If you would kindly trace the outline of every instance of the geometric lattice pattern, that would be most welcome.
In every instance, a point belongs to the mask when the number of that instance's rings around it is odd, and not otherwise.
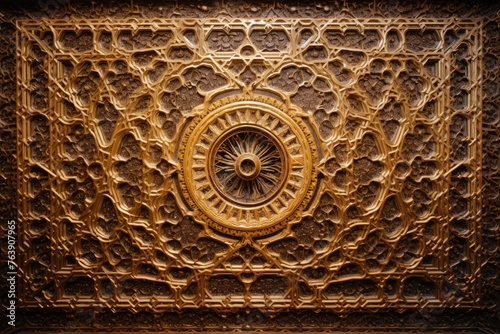
[[[112,19],[20,21],[18,25],[17,77],[17,142],[18,146],[21,302],[26,307],[96,307],[160,310],[206,308],[223,311],[252,308],[273,312],[285,309],[332,309],[336,310],[437,307],[468,307],[476,305],[480,296],[480,241],[482,134],[482,21],[474,19],[251,19],[147,19]],[[305,185],[311,189],[296,210],[274,228],[254,234],[210,223],[180,182],[196,182],[196,176],[184,177],[185,147],[181,145],[199,118],[220,104],[244,101],[246,95],[282,109],[284,125],[309,139],[310,159],[294,164],[310,168],[313,178]],[[295,148],[280,144],[279,129],[270,126],[264,137],[285,152]],[[290,190],[290,202],[298,194]],[[232,193],[228,198],[244,198]]]

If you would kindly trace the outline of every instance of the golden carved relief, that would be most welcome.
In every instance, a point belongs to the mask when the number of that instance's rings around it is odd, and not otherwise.
[[[19,219],[22,224],[22,304],[27,307],[67,307],[94,306],[157,310],[203,308],[226,310],[257,308],[271,312],[287,309],[367,309],[435,307],[470,307],[478,303],[479,281],[474,276],[480,265],[477,249],[481,203],[481,95],[480,20],[470,19],[258,19],[196,19],[70,20],[20,21],[18,25],[18,143],[20,179]]]
[[[284,104],[270,98],[243,96],[235,96],[217,101],[200,119],[193,122],[196,126],[188,130],[184,137],[184,143],[180,149],[182,169],[180,176],[181,186],[187,188],[188,192],[185,197],[192,200],[191,207],[201,209],[200,215],[206,216],[205,220],[216,229],[226,233],[243,235],[268,234],[282,228],[287,221],[300,219],[302,208],[307,205],[316,184],[316,167],[318,161],[314,142],[305,124],[298,118],[296,122],[288,115],[300,116],[300,111],[296,108],[287,108]]]

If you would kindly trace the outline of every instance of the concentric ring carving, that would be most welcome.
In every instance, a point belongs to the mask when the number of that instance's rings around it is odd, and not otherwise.
[[[208,165],[210,176],[218,192],[227,199],[239,205],[252,207],[263,203],[273,198],[283,185],[286,174],[287,160],[284,150],[272,133],[255,126],[242,126],[236,128],[217,140],[211,153]]]
[[[239,235],[243,234],[260,235],[270,233],[283,227],[286,222],[300,215],[302,209],[308,201],[315,187],[316,171],[314,162],[318,159],[311,135],[300,119],[289,116],[293,111],[286,112],[285,105],[273,99],[256,96],[251,97],[237,96],[218,101],[206,112],[193,121],[194,126],[189,128],[181,148],[183,173],[179,179],[190,205],[207,216],[210,226],[226,233]]]

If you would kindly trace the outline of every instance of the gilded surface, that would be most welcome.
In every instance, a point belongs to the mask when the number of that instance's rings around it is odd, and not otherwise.
[[[25,171],[21,177],[20,218],[28,242],[23,245],[23,303],[27,305],[108,305],[133,308],[208,307],[220,309],[254,307],[276,310],[284,308],[376,308],[439,305],[471,306],[477,302],[477,280],[469,279],[479,266],[475,249],[482,177],[479,172],[481,96],[477,82],[481,72],[478,20],[359,20],[354,23],[331,20],[185,20],[129,21],[19,22],[18,85],[19,169]],[[459,226],[467,226],[468,233],[460,232]],[[461,240],[460,246],[448,247]]]
[[[1,16],[0,52],[2,129],[0,137],[2,160],[0,185],[10,184],[18,193],[17,202],[2,199],[4,217],[18,212],[19,311],[25,328],[97,329],[206,330],[378,330],[452,328],[455,333],[481,327],[492,333],[498,318],[498,194],[499,170],[498,8],[491,18],[481,18],[476,4],[448,6],[437,4],[344,3],[312,4],[239,2],[172,4],[126,3],[61,5],[37,7],[46,14],[11,11]]]
[[[315,184],[317,159],[315,145],[307,128],[298,118],[296,122],[286,113],[297,116],[299,112],[273,99],[242,95],[219,100],[196,123],[200,123],[184,134],[184,141],[180,149],[180,160],[183,170],[180,174],[181,186],[187,189],[186,198],[192,199],[192,206],[202,209],[196,214],[214,228],[228,234],[245,236],[269,234],[284,227],[286,222],[299,219],[303,208],[312,196]]]

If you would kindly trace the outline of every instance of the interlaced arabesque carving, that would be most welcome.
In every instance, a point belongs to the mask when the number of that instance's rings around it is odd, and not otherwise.
[[[97,306],[134,309],[207,308],[226,310],[250,307],[271,311],[299,308],[348,310],[437,306],[470,307],[478,303],[481,280],[474,277],[480,266],[478,250],[481,206],[481,88],[478,84],[482,71],[478,52],[482,37],[479,19],[359,19],[352,21],[329,19],[197,19],[141,20],[23,21],[18,24],[18,139],[20,190],[22,305],[61,307]]]

